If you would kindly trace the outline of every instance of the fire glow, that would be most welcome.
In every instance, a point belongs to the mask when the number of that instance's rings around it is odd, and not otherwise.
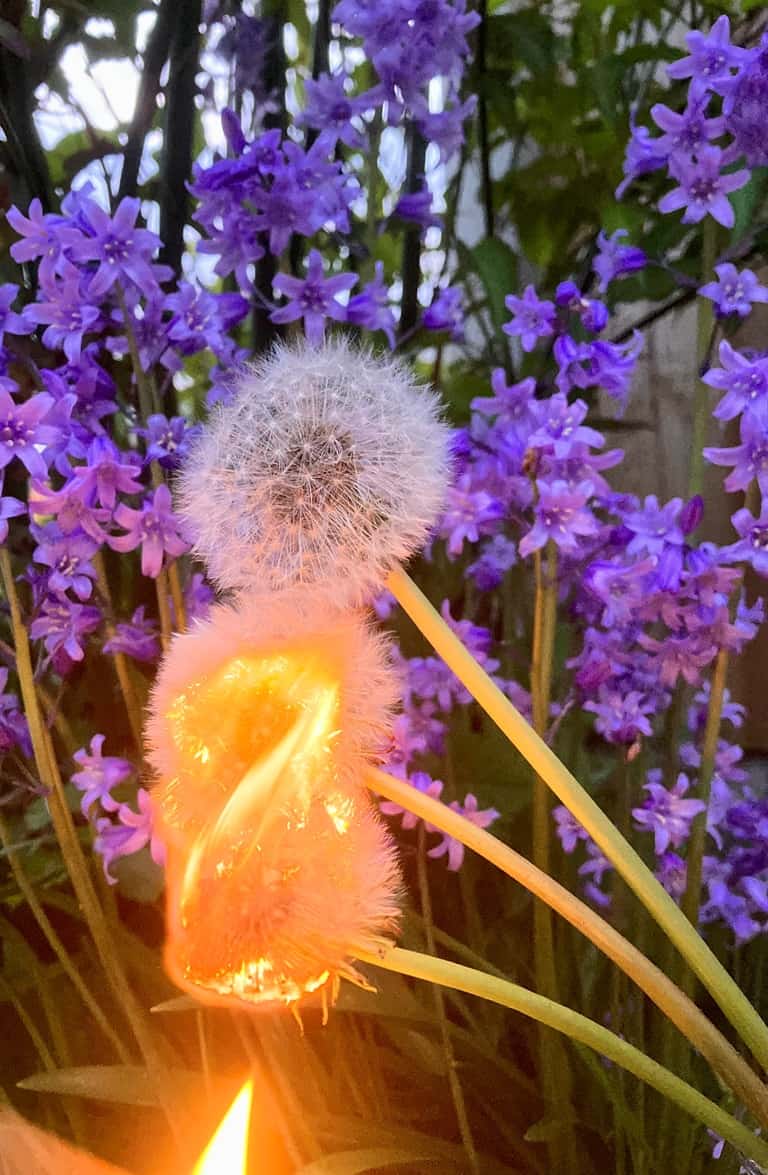
[[[192,1175],[247,1175],[248,1140],[250,1119],[253,1096],[253,1084],[249,1080],[239,1092],[226,1114],[213,1137],[195,1166]]]
[[[251,603],[217,609],[207,624],[175,639],[159,676],[147,729],[152,759],[161,777],[152,795],[158,833],[166,848],[166,969],[176,984],[203,1002],[295,1005],[304,996],[319,992],[324,1007],[333,1002],[340,978],[363,981],[352,961],[358,949],[373,949],[397,925],[399,878],[395,853],[387,832],[373,810],[363,779],[392,696],[381,646],[359,617],[323,612],[312,618],[280,605]],[[369,701],[362,684],[381,695]],[[362,663],[367,678],[357,679]]]

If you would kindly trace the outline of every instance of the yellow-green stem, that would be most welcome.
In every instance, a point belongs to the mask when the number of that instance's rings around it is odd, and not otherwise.
[[[699,297],[697,307],[697,378],[694,397],[692,446],[689,485],[689,496],[701,493],[704,465],[703,449],[705,445],[710,421],[710,405],[711,389],[701,381],[701,367],[706,361],[715,323],[712,299]],[[718,226],[711,217],[705,217],[702,230],[702,284],[709,279],[716,259]]]
[[[729,659],[729,652],[724,647],[718,654],[710,687],[710,694],[703,740],[696,798],[700,799],[705,805],[704,811],[697,815],[692,822],[686,859],[687,871],[686,889],[682,901],[682,909],[693,926],[697,926],[701,896],[702,868],[706,834],[707,814],[720,730]]]
[[[474,995],[519,1012],[587,1046],[645,1082],[706,1127],[713,1130],[743,1154],[764,1166],[768,1163],[768,1144],[710,1100],[634,1047],[597,1023],[564,1006],[510,982],[455,963],[395,947],[382,947],[378,953],[361,952],[356,955],[360,961],[391,971]]]
[[[534,730],[541,736],[545,736],[549,718],[557,600],[557,548],[550,540],[544,552],[537,551],[534,558],[535,576],[534,616],[531,667],[531,693]],[[552,1100],[553,1113],[564,1130],[570,1129],[567,1125],[571,1116],[571,1086],[569,1061],[561,1040],[544,1026],[539,1025],[539,1075],[542,1088]],[[549,905],[540,902],[534,904],[534,971],[537,991],[553,1000],[559,999],[552,915]],[[533,783],[532,808],[532,854],[535,865],[544,872],[550,871],[550,839],[551,809],[550,792],[545,782],[536,774]],[[566,1170],[574,1161],[574,1143],[561,1134],[550,1141],[550,1160],[554,1165],[559,1150],[561,1163]]]
[[[768,1127],[768,1090],[751,1068],[693,1002],[657,967],[615,929],[582,901],[511,848],[452,809],[401,780],[378,769],[370,769],[365,780],[371,789],[449,835],[483,857],[550,907],[583,934],[637,984],[680,1031],[683,1037],[701,1053],[719,1076],[734,1092],[760,1123]]]
[[[768,1028],[750,1002],[639,856],[589,795],[466,649],[419,589],[399,567],[388,578],[387,585],[406,612],[477,701],[585,829],[623,877],[687,961],[764,1068],[768,1068]]]
[[[177,632],[185,632],[187,624],[186,608],[179,575],[178,564],[175,560],[168,565],[167,572],[171,595],[173,601],[176,621],[175,628]]]
[[[164,652],[168,651],[172,637],[172,621],[169,602],[169,588],[167,572],[163,567],[155,579],[161,635],[161,642]]]
[[[133,1059],[115,1031],[71,959],[67,950],[49,919],[26,875],[18,855],[10,846],[10,836],[4,820],[0,816],[0,839],[3,845],[5,854],[18,887],[46,940],[56,956],[64,972],[75,988],[103,1033],[110,1041],[121,1060],[128,1065]]]
[[[142,725],[141,708],[131,676],[126,655],[121,652],[114,652],[113,657],[116,672],[134,742],[139,749],[142,745]],[[114,637],[116,616],[111,595],[103,554],[99,551],[93,558],[99,590],[106,609],[106,628],[110,639]]]
[[[440,986],[434,986],[433,993],[446,1067],[446,1073],[462,1140],[470,1170],[475,1175],[479,1175],[479,1164],[458,1072],[446,1014],[443,994]],[[437,956],[428,874],[426,862],[425,826],[422,821],[419,827],[417,859],[418,882],[427,948],[431,955]]]
[[[17,671],[36,764],[41,780],[48,789],[48,803],[53,825],[73,888],[92,936],[102,965],[134,1034],[156,1089],[160,1104],[165,1108],[170,1126],[175,1127],[169,1101],[171,1095],[166,1072],[124,971],[97,898],[67,802],[61,777],[49,734],[43,723],[35,686],[29,643],[14,582],[8,549],[0,548],[0,571],[11,614],[11,623],[17,659]]]

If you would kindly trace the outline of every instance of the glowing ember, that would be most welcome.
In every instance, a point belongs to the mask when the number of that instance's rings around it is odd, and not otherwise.
[[[253,1086],[250,1080],[241,1089],[195,1167],[192,1175],[247,1175],[248,1134],[253,1094]]]
[[[373,917],[382,930],[395,917],[394,869],[384,831],[372,814],[365,794],[342,783],[334,757],[339,711],[338,689],[308,653],[305,657],[236,658],[174,699],[167,716],[181,769],[156,792],[167,851],[168,932],[165,957],[167,970],[178,985],[213,1003],[233,997],[252,1003],[275,1001],[290,1004],[322,988],[339,975],[357,976],[345,958],[350,943],[371,932],[365,900],[374,895]]]
[[[294,1003],[306,994],[321,991],[324,1002],[334,994],[339,978],[360,979],[349,958],[364,943],[374,948],[397,923],[399,879],[392,846],[359,780],[375,752],[392,694],[382,647],[359,618],[319,612],[316,617],[258,599],[216,610],[210,622],[175,640],[155,688],[148,732],[152,759],[162,778],[153,795],[159,832],[167,851],[167,908],[166,969],[179,986],[207,1002]],[[378,702],[369,699],[363,687],[381,692]],[[363,666],[369,680],[357,679]]]

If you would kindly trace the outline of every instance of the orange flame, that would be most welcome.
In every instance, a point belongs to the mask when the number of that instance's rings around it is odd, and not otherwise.
[[[247,1175],[248,1136],[253,1094],[253,1083],[249,1080],[242,1088],[225,1115],[216,1132],[194,1168],[193,1175]]]

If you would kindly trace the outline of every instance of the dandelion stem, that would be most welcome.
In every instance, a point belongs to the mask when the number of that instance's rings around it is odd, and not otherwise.
[[[365,779],[369,787],[460,842],[497,867],[550,907],[583,934],[635,982],[704,1057],[723,1080],[751,1111],[759,1122],[768,1124],[768,1090],[746,1062],[692,1001],[654,964],[597,913],[556,881],[490,833],[478,827],[448,806],[400,780],[378,769],[371,769]]]
[[[696,1090],[640,1051],[605,1028],[577,1012],[518,985],[455,963],[395,947],[383,947],[377,954],[363,953],[356,955],[360,960],[375,966],[483,998],[528,1016],[588,1047],[638,1077],[704,1125],[714,1130],[740,1152],[764,1166],[768,1161],[768,1145],[744,1125]]]
[[[388,576],[387,586],[416,625],[481,706],[591,836],[690,965],[763,1067],[768,1069],[768,1028],[748,999],[640,857],[590,796],[465,648],[420,590],[401,568]]]

